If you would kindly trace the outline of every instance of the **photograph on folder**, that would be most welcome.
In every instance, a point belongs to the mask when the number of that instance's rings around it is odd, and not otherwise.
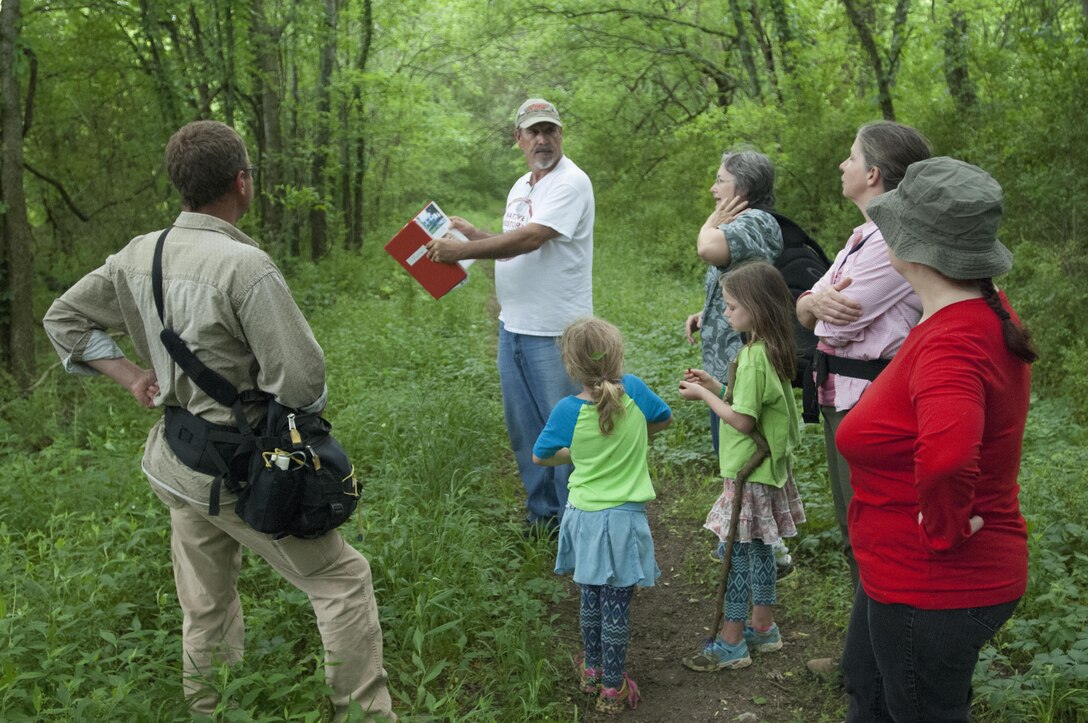
[[[433,239],[448,236],[463,241],[468,240],[461,232],[451,226],[448,216],[433,201],[427,203],[385,246],[386,251],[436,299],[440,298],[451,290],[467,280],[467,268],[471,265],[472,259],[450,264],[432,261],[427,255],[426,244]]]

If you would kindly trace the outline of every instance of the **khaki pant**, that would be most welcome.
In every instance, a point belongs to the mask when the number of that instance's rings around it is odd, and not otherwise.
[[[849,466],[844,457],[838,452],[835,442],[836,432],[849,410],[839,411],[829,406],[821,406],[821,411],[824,418],[824,428],[825,446],[830,484],[836,517],[840,531],[843,552],[849,568],[853,591],[856,592],[860,584],[858,570],[849,534],[847,515],[850,502],[853,496]]]
[[[353,700],[372,716],[394,721],[382,658],[382,638],[368,560],[334,531],[311,541],[288,536],[278,540],[252,529],[234,513],[232,506],[224,505],[218,516],[209,516],[206,509],[191,504],[152,484],[154,491],[171,509],[172,533],[171,544],[175,581],[183,615],[184,690],[194,714],[212,713],[219,699],[205,682],[217,663],[241,661],[244,648],[244,622],[237,586],[243,546],[262,557],[287,581],[309,596],[325,650],[326,678],[333,691],[332,701],[339,721]]]

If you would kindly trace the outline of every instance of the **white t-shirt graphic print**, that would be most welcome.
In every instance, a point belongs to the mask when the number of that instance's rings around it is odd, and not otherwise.
[[[500,319],[509,332],[537,336],[560,336],[567,324],[580,317],[592,315],[592,275],[594,200],[592,185],[587,175],[564,155],[555,168],[534,185],[530,185],[528,172],[514,184],[509,192],[502,230],[507,232],[531,223],[547,226],[559,234],[535,251],[512,258],[497,261],[495,267],[496,291],[501,308]]]

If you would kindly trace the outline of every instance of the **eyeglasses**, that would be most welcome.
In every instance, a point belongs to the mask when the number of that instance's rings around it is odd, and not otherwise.
[[[244,169],[252,178],[256,178],[258,174],[259,168],[257,165],[251,165]]]
[[[520,132],[530,137],[543,136],[551,137],[557,135],[560,131],[559,126],[548,123],[542,123],[526,128],[520,129]]]

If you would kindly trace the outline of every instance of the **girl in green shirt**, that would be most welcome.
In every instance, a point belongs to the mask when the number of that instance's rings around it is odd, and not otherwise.
[[[724,314],[733,328],[746,334],[747,342],[739,354],[731,400],[726,400],[726,385],[702,370],[688,369],[679,391],[686,400],[703,400],[720,419],[720,466],[724,489],[709,514],[704,526],[717,534],[723,545],[729,528],[738,472],[757,450],[750,433],[757,431],[766,439],[770,453],[749,475],[742,492],[742,502],[725,602],[725,616],[721,631],[698,654],[682,659],[685,666],[698,672],[747,667],[752,662],[748,651],[771,652],[782,648],[781,636],[772,616],[776,597],[776,569],[772,545],[781,538],[796,536],[796,524],[805,521],[804,510],[790,471],[792,453],[799,440],[799,419],[791,387],[796,361],[792,320],[794,301],[780,272],[767,262],[753,262],[737,268],[723,281]],[[751,602],[751,623],[746,623]]]

